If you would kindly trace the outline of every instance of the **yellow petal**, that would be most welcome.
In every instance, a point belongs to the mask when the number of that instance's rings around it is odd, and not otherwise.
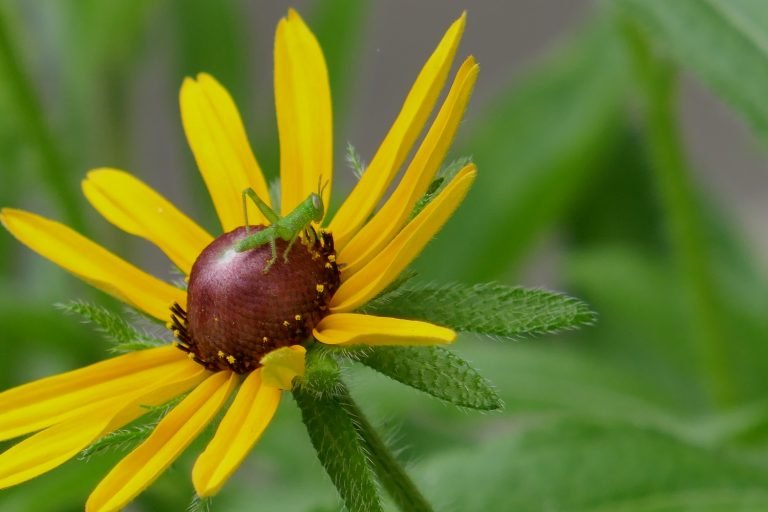
[[[351,311],[363,305],[386,287],[408,266],[430,240],[442,227],[464,198],[476,176],[475,166],[471,164],[461,170],[446,188],[425,207],[383,250],[358,272],[343,281],[331,301],[331,312],[338,313]]]
[[[104,435],[122,426],[147,413],[147,406],[158,406],[183,393],[201,381],[207,373],[202,367],[196,365],[196,368],[188,367],[164,378],[134,389],[130,394],[114,397],[110,400],[98,402],[75,417],[36,434],[15,445],[0,455],[0,489],[21,483],[53,469],[76,455]]]
[[[236,373],[223,371],[213,374],[197,387],[178,405],[162,419],[148,439],[118,463],[98,485],[89,498],[86,505],[86,512],[102,512],[119,510],[152,483],[183,451],[200,433],[226,402],[237,383],[238,377]]]
[[[261,371],[264,384],[273,387],[285,390],[292,390],[292,381],[297,376],[303,376],[305,372],[305,360],[306,350],[303,346],[297,345],[287,347],[283,347],[272,351],[265,355],[260,361],[262,366]]]
[[[197,364],[188,359],[183,352],[172,346],[137,351],[94,364],[80,369],[41,379],[0,393],[0,440],[10,439],[75,417],[94,403],[134,392],[149,383],[162,381],[166,376],[187,368],[199,368]]]
[[[196,81],[190,78],[185,79],[180,92],[180,101],[182,121],[188,142],[210,194],[224,231],[230,231],[245,224],[242,205],[242,191],[250,186],[265,203],[270,204],[268,189],[262,172],[251,150],[240,115],[231,97],[223,87],[209,75],[199,74]],[[266,223],[265,218],[257,208],[249,202],[248,207],[249,222],[253,224]]]
[[[170,316],[169,309],[175,301],[185,305],[185,292],[146,273],[126,262],[102,247],[62,224],[26,211],[6,208],[0,211],[0,221],[18,240],[45,257],[92,285],[110,294],[132,306],[160,320],[167,321]]]
[[[456,337],[455,332],[450,329],[432,324],[427,322],[349,313],[330,314],[323,318],[314,330],[314,336],[320,342],[331,345],[425,345],[444,344],[453,342]]]
[[[428,118],[438,97],[449,71],[465,27],[466,15],[462,14],[450,27],[433,53],[427,61],[413,85],[398,116],[360,180],[336,213],[328,229],[334,234],[334,240],[337,248],[342,248],[369,217],[407,156]]]
[[[406,223],[411,212],[419,199],[423,196],[433,179],[449,148],[465,110],[475,83],[479,69],[472,57],[468,57],[458,72],[450,91],[441,109],[398,186],[378,212],[350,241],[339,253],[338,259],[343,265],[343,272],[351,276],[361,268],[385,247]]]
[[[181,271],[188,275],[195,260],[200,253],[214,238],[162,196],[144,183],[130,174],[116,169],[103,168],[90,171],[82,184],[83,192],[92,205],[109,221],[128,233],[145,238],[161,249]]]
[[[317,192],[320,184],[328,183],[323,192],[324,205],[329,204],[332,175],[332,119],[330,90],[325,60],[317,40],[296,12],[290,8],[287,16],[279,22],[275,38],[274,57],[275,61],[274,78],[275,97],[280,146],[281,192],[281,208],[283,215],[291,211],[312,192]]]
[[[237,469],[248,454],[271,420],[280,401],[281,393],[279,389],[262,384],[261,369],[253,372],[245,379],[210,443],[195,463],[192,474],[193,483],[198,496],[205,497],[215,495]]]

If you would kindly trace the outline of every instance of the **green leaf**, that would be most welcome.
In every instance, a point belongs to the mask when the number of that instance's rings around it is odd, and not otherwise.
[[[690,412],[706,403],[705,392],[700,381],[694,353],[696,340],[689,309],[685,307],[685,297],[679,277],[669,264],[668,258],[653,257],[620,245],[604,244],[572,252],[564,273],[569,283],[581,292],[601,314],[601,321],[589,334],[589,341],[607,366],[631,368],[631,372],[654,375],[653,385],[662,389],[672,408]]]
[[[212,498],[200,498],[199,496],[195,495],[186,510],[186,512],[213,512],[212,502]]]
[[[458,284],[395,290],[392,294],[383,296],[366,305],[363,309],[366,313],[381,315],[424,320],[447,326],[460,331],[477,333],[509,338],[518,338],[573,329],[594,323],[597,317],[583,302],[559,293],[543,290],[509,286],[496,283],[469,285]]]
[[[601,321],[582,338],[599,354],[605,364],[646,375],[653,375],[652,381],[669,398],[677,402],[674,408],[680,411],[704,407],[706,403],[703,387],[693,354],[698,340],[684,287],[680,285],[680,276],[665,257],[653,257],[620,245],[603,244],[571,253],[565,273],[566,279],[600,312]],[[764,279],[750,272],[739,270],[738,256],[719,254],[715,266],[718,288],[727,301],[723,313],[728,321],[730,337],[741,342],[727,344],[728,359],[738,371],[733,376],[733,383],[742,400],[762,400],[768,388],[765,376],[768,371],[768,347],[764,342],[764,333],[768,331],[768,294]],[[725,234],[717,234],[713,241],[720,251],[731,242]]]
[[[710,87],[743,115],[764,140],[768,134],[768,104],[765,100],[765,92],[768,87],[768,3],[761,0],[623,0],[617,0],[620,11],[644,29],[660,51],[673,57],[679,66],[691,69]]]
[[[621,134],[617,127],[623,115],[622,101],[629,82],[629,73],[620,38],[608,23],[592,23],[581,36],[568,40],[567,48],[546,61],[522,81],[506,90],[473,120],[467,122],[465,138],[457,150],[461,154],[471,154],[478,169],[478,177],[462,206],[426,249],[415,269],[431,279],[476,282],[508,277],[510,269],[516,268],[535,242],[563,216],[577,199]]]
[[[622,511],[627,512],[765,510],[768,505],[768,475],[764,469],[723,453],[718,449],[703,448],[656,431],[618,424],[603,424],[566,420],[535,427],[434,458],[419,468],[427,484],[428,493],[441,503],[449,503],[454,510],[524,510],[535,511],[554,510],[592,512]]]
[[[703,413],[684,400],[690,395],[689,388],[696,385],[682,379],[669,383],[665,372],[662,383],[649,366],[632,367],[633,353],[629,353],[627,362],[610,359],[592,350],[584,350],[593,337],[586,335],[569,336],[568,343],[521,343],[509,344],[491,343],[468,336],[464,337],[452,348],[460,357],[470,360],[494,386],[505,404],[505,412],[489,416],[465,413],[436,400],[425,401],[422,395],[378,374],[370,375],[366,368],[354,366],[348,370],[355,383],[355,398],[362,403],[375,403],[378,416],[404,418],[409,441],[417,452],[448,449],[465,442],[480,425],[505,425],[510,418],[523,422],[554,416],[575,415],[614,421],[626,421],[663,430],[705,443],[717,443],[730,437],[730,432],[746,430],[757,423],[748,419],[733,429],[711,425]],[[688,388],[670,397],[670,389],[675,382]]]
[[[160,405],[142,406],[148,411],[141,423],[112,432],[104,436],[82,451],[79,456],[80,460],[90,461],[93,456],[100,455],[110,452],[126,452],[131,450],[146,439],[154,430],[158,423],[187,396],[186,392]]]
[[[334,397],[339,395],[344,389],[343,385],[339,379],[339,368],[338,364],[332,356],[332,349],[326,347],[315,343],[308,351],[306,355],[305,368],[305,374],[296,379],[296,387],[300,387],[304,392],[318,396]]]
[[[360,362],[393,379],[452,404],[463,407],[482,410],[499,410],[503,408],[503,402],[490,383],[477,372],[468,362],[451,352],[440,347],[372,347],[362,351],[356,356]]]
[[[666,429],[676,429],[681,415],[691,411],[683,406],[677,396],[670,396],[669,389],[655,378],[649,378],[647,367],[633,368],[628,364],[620,365],[602,354],[583,349],[593,337],[591,333],[581,335],[568,343],[548,344],[491,344],[471,339],[463,340],[455,346],[457,351],[462,357],[471,357],[474,364],[483,369],[484,375],[495,384],[509,414],[518,415],[534,412],[580,414],[613,420],[630,418],[634,422]],[[594,330],[601,330],[602,323]]]
[[[307,392],[300,386],[293,389],[293,396],[301,410],[302,418],[319,459],[339,493],[348,511],[355,512],[382,511],[381,500],[364,445],[340,397],[328,395],[319,395]]]
[[[471,157],[459,157],[441,168],[423,196],[418,200],[409,216],[409,221],[415,217],[449,184],[459,171],[473,161]]]
[[[146,439],[152,432],[157,424],[153,423],[151,424],[139,425],[115,431],[103,437],[81,452],[78,459],[88,461],[94,456],[114,451],[119,452],[126,452],[131,450]]]
[[[136,329],[120,316],[102,307],[82,301],[73,301],[66,304],[58,304],[57,306],[66,313],[80,315],[84,322],[94,324],[96,328],[113,345],[109,350],[116,353],[122,353],[156,347],[166,343],[166,341],[152,337]]]
[[[350,142],[347,142],[345,159],[350,168],[352,169],[355,176],[359,181],[366,169],[366,164],[362,160],[360,155],[355,148]]]

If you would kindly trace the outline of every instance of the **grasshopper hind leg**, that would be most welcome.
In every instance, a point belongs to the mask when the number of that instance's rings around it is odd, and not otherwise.
[[[272,225],[279,223],[281,217],[268,205],[262,200],[258,196],[251,186],[242,191],[242,204],[246,234],[249,230],[249,225],[247,205],[247,198],[250,198],[253,202]]]

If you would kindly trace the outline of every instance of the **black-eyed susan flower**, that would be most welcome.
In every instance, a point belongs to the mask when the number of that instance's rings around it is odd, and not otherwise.
[[[331,188],[317,185],[331,181],[333,171],[331,100],[324,56],[314,36],[294,10],[278,23],[275,42],[275,95],[280,147],[281,194],[279,207],[271,203],[266,181],[248,143],[241,117],[228,92],[206,73],[184,81],[180,96],[183,127],[221,223],[222,235],[215,238],[142,181],[118,169],[99,169],[89,172],[82,186],[87,199],[111,224],[156,244],[189,279],[187,290],[151,276],[64,225],[29,212],[7,208],[0,214],[3,225],[22,243],[87,282],[168,326],[176,336],[175,344],[138,351],[7,390],[0,395],[0,440],[30,435],[0,455],[0,489],[16,485],[59,466],[107,434],[143,416],[149,407],[183,396],[143,442],[108,473],[88,498],[87,511],[119,510],[152,483],[228,404],[212,439],[195,463],[191,478],[200,497],[213,496],[240,465],[276,412],[281,396],[304,371],[306,349],[316,343],[331,345],[428,345],[452,343],[454,330],[424,321],[368,315],[357,311],[392,283],[428,243],[462,201],[476,175],[475,167],[468,163],[417,215],[411,215],[436,175],[462,118],[479,70],[472,56],[459,67],[445,100],[391,195],[376,209],[421,134],[448,75],[465,24],[464,15],[451,26],[417,77],[396,119],[362,177],[331,220],[325,218],[289,248],[283,239],[276,242],[280,257],[265,271],[271,248],[268,244],[240,252],[234,248],[249,232],[244,226],[242,192],[250,188],[265,204],[286,216],[314,192],[321,192],[322,203],[329,204]],[[246,215],[260,226],[271,224],[264,212],[249,202]]]

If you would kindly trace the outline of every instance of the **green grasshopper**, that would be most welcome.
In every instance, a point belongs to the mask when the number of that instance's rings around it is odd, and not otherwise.
[[[324,215],[324,205],[321,197],[322,187],[318,193],[312,193],[293,210],[286,215],[282,217],[273,210],[249,187],[243,191],[242,198],[245,223],[246,236],[235,245],[235,252],[242,252],[259,247],[268,243],[271,249],[272,256],[268,261],[262,272],[267,273],[277,259],[276,239],[280,239],[289,242],[283,254],[284,261],[288,262],[288,254],[301,233],[305,232],[312,243],[316,238],[315,230],[309,225],[313,222],[320,222]],[[247,198],[251,199],[270,222],[269,226],[253,234],[248,235],[249,227],[247,209]]]

